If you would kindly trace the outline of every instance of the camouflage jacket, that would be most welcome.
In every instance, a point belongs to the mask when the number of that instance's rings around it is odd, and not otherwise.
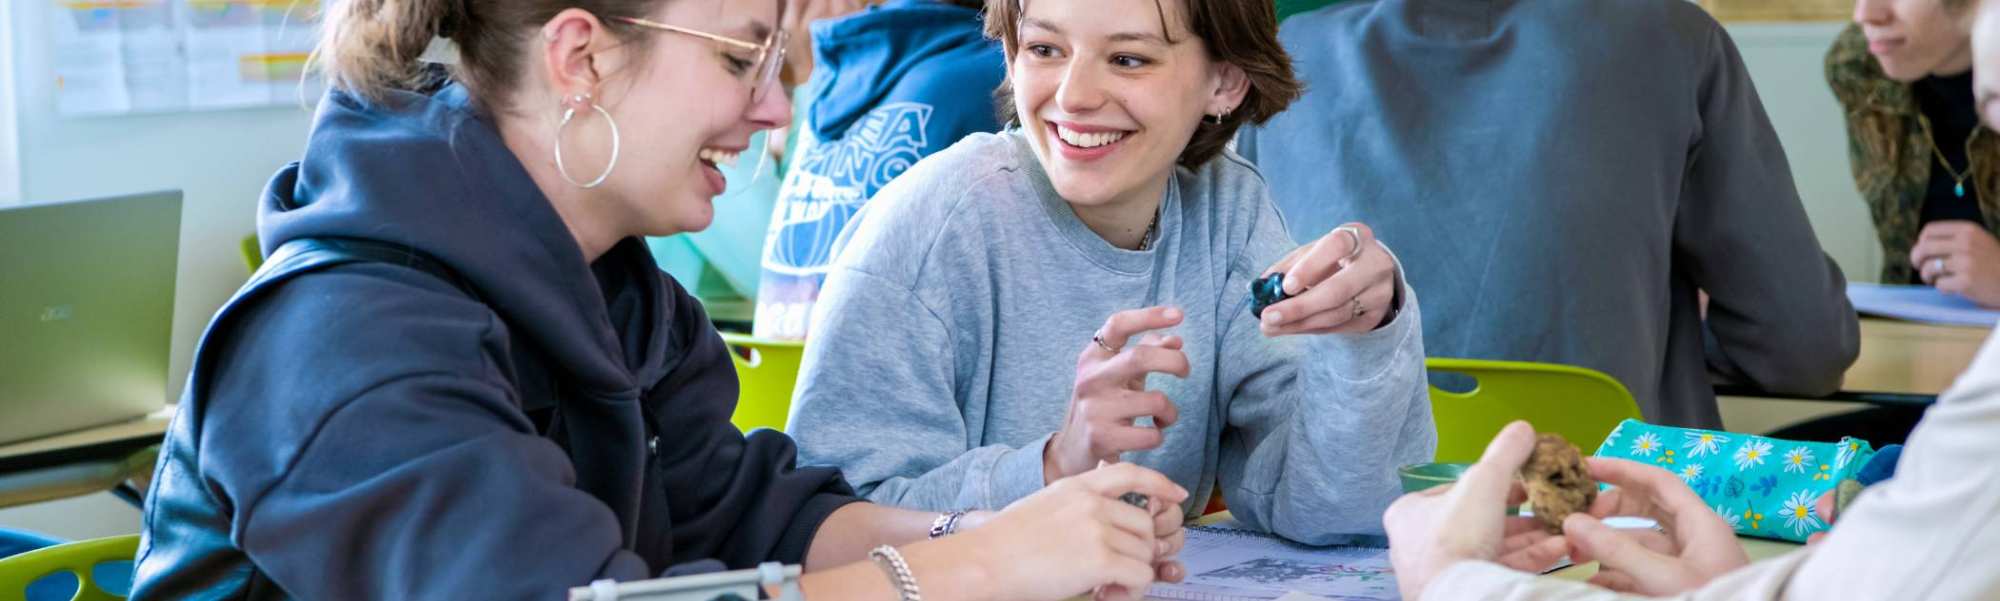
[[[1852,171],[1863,199],[1868,203],[1884,256],[1880,282],[1900,284],[1917,280],[1907,255],[1920,232],[1921,208],[1936,160],[1932,140],[1910,85],[1889,79],[1868,50],[1867,41],[1858,26],[1851,25],[1840,34],[1825,56],[1826,79],[1845,111]],[[1976,191],[1987,231],[2000,233],[2000,177],[2000,135],[1983,125],[1970,153],[1973,174],[1966,183]],[[1875,149],[1866,140],[1879,135],[1891,140],[1884,151]]]

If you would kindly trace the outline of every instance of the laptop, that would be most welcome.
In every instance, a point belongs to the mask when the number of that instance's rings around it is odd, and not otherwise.
[[[180,191],[163,191],[88,200],[0,209],[0,445],[129,420],[158,410],[166,404],[182,197]]]

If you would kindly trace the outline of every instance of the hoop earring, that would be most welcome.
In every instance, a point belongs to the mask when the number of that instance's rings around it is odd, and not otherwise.
[[[594,102],[589,94],[579,94],[571,99],[576,104],[588,103],[589,107],[605,119],[610,127],[612,144],[611,157],[603,171],[594,179],[586,183],[580,183],[569,174],[564,163],[562,147],[562,133],[578,111],[574,106],[566,107],[555,133],[554,156],[559,175],[566,181],[581,188],[590,189],[601,185],[613,171],[620,155],[621,143],[619,131],[614,119],[604,108]]]

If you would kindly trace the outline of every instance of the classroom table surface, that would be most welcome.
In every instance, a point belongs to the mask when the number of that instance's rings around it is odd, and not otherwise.
[[[4,473],[46,467],[68,462],[123,455],[135,450],[160,443],[174,413],[175,406],[169,405],[160,411],[139,418],[42,438],[8,444],[0,446],[0,473]]]
[[[174,406],[169,405],[160,411],[144,417],[82,430],[0,446],[0,507],[28,504],[119,489],[128,500],[137,501],[137,491],[124,488],[129,479],[142,479],[151,472],[154,455],[150,449],[160,444],[173,415]]]
[[[1863,318],[1859,321],[1861,342],[1858,360],[1847,370],[1840,392],[1814,400],[1858,402],[1891,405],[1926,405],[1933,402],[1969,365],[1992,329],[1977,327],[1935,325],[1876,318]],[[1723,385],[1716,387],[1717,395],[1742,397],[1797,398],[1769,394],[1745,386]]]
[[[1737,537],[1752,563],[1781,555],[1803,547],[1799,543],[1749,537]],[[1559,569],[1549,573],[1545,577],[1577,581],[1584,581],[1597,573],[1598,565],[1595,561]],[[1201,516],[1191,522],[1200,525],[1211,525],[1227,522],[1233,519],[1229,512],[1222,511]]]
[[[1971,363],[1982,343],[1992,332],[1992,328],[1932,325],[1865,317],[1860,321],[1862,341],[1859,358],[1846,374],[1842,388],[1849,391],[1864,392],[1903,392],[1936,395],[1946,389]]]

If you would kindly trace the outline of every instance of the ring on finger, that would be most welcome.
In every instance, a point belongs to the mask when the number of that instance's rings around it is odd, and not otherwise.
[[[1348,225],[1336,227],[1333,232],[1346,233],[1352,240],[1351,248],[1348,254],[1337,261],[1337,265],[1344,269],[1360,257],[1363,251],[1362,240],[1358,228]]]
[[[1939,279],[1949,274],[1946,272],[1945,257],[1936,257],[1931,260],[1933,271]]]
[[[1367,311],[1364,305],[1360,299],[1357,297],[1352,299],[1350,304],[1351,314],[1351,318],[1358,318],[1363,315]]]
[[[1115,354],[1119,353],[1121,349],[1113,347],[1107,343],[1101,334],[1094,334],[1091,341],[1100,348],[1109,353]]]

